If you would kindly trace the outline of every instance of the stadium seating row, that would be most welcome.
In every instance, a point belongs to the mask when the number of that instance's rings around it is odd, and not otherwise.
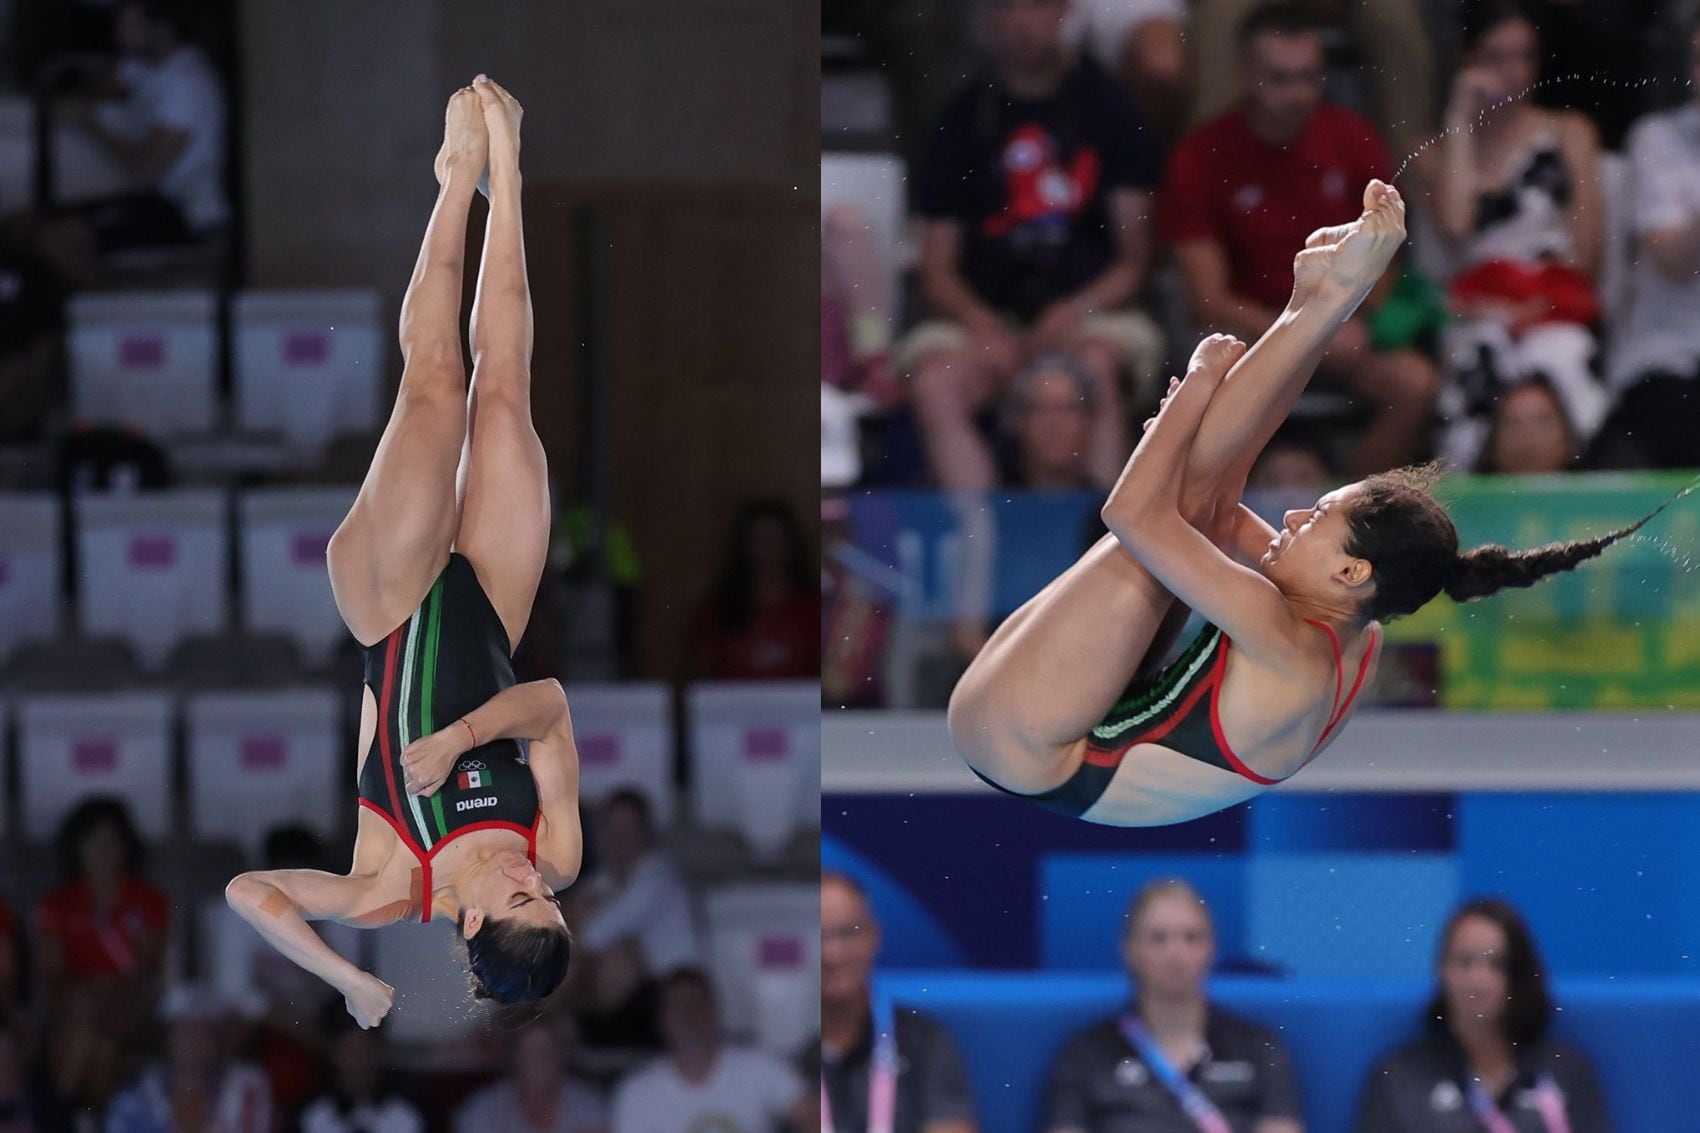
[[[243,433],[275,435],[301,456],[310,456],[339,434],[376,431],[386,361],[379,330],[381,298],[375,291],[248,291],[230,299],[230,351],[233,401],[229,424]],[[161,438],[210,433],[225,425],[218,395],[222,351],[218,295],[210,290],[88,293],[75,296],[68,305],[68,346],[72,414],[79,424],[127,427]]]
[[[180,697],[157,691],[21,696],[0,705],[0,735],[4,735],[8,707],[16,720],[19,833],[30,843],[49,840],[65,814],[86,798],[107,794],[126,799],[144,837],[162,840],[174,831],[174,754],[180,725],[190,837],[228,840],[254,853],[269,828],[298,822],[333,837],[349,819],[351,762],[344,747],[349,698],[327,687],[303,687],[253,692],[212,692]],[[819,687],[810,682],[728,683],[692,685],[684,695],[692,785],[688,804],[699,829],[736,833],[759,860],[777,858],[797,832],[819,828]],[[675,809],[675,732],[671,689],[662,684],[586,685],[568,687],[580,760],[582,796],[592,804],[625,787],[649,797],[661,825],[671,822]],[[9,827],[12,800],[0,796],[0,823]]]

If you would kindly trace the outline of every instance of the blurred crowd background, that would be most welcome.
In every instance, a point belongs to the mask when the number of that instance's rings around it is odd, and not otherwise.
[[[816,326],[801,297],[816,265],[816,10],[781,0],[700,4],[689,21],[657,6],[136,0],[4,0],[0,24],[0,1129],[150,1131],[685,1130],[709,1113],[749,1130],[809,1127],[815,1118],[796,1060],[815,1031],[819,621],[813,446],[801,373],[814,365]],[[577,942],[572,980],[537,1018],[492,1020],[473,1007],[449,932],[324,930],[334,945],[399,989],[396,1012],[374,1033],[354,1029],[339,999],[272,953],[222,906],[223,883],[246,867],[344,868],[352,841],[360,663],[331,603],[323,550],[368,465],[400,374],[394,320],[436,190],[431,171],[448,95],[484,70],[525,103],[526,236],[535,310],[534,417],[550,458],[555,525],[552,554],[516,666],[522,680],[561,677],[573,707],[583,771],[586,871],[567,896]],[[480,202],[471,221],[470,265],[483,230]]]
[[[1369,178],[1392,180],[1406,200],[1410,239],[1387,275],[1329,345],[1309,389],[1254,471],[1245,502],[1269,520],[1365,473],[1437,458],[1450,469],[1439,489],[1465,544],[1533,545],[1600,533],[1640,516],[1693,479],[1700,433],[1700,193],[1700,12],[1693,3],[1574,0],[977,0],[898,6],[843,0],[825,5],[822,65],[823,826],[823,1000],[827,1090],[836,1108],[865,1106],[871,1010],[895,1003],[899,1057],[927,1067],[896,1127],[943,1133],[1194,1128],[1122,1025],[1129,1010],[1169,1036],[1232,1128],[1268,1133],[1497,1128],[1460,1082],[1505,1051],[1504,1129],[1679,1127],[1700,1098],[1683,1069],[1696,1054],[1691,870],[1665,851],[1700,814],[1695,752],[1700,594],[1691,570],[1700,521],[1685,504],[1574,576],[1467,608],[1443,600],[1394,625],[1367,707],[1314,767],[1253,803],[1173,828],[1105,830],[992,795],[953,754],[941,709],[986,635],[1101,535],[1097,511],[1167,383],[1206,332],[1256,338],[1288,301],[1292,259],[1311,230],[1355,219]],[[1569,1126],[1554,1124],[1551,1089],[1565,1095]]]

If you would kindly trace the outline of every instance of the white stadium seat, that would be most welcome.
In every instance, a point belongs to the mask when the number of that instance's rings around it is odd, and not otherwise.
[[[28,841],[50,841],[62,819],[81,802],[93,796],[112,796],[126,803],[140,833],[151,841],[165,838],[172,824],[169,784],[173,705],[167,694],[130,692],[83,695],[21,697],[18,702],[19,780],[23,834]]]
[[[87,635],[115,635],[131,643],[144,668],[157,668],[183,638],[225,630],[228,616],[226,497],[219,489],[183,489],[135,494],[90,494],[76,498],[80,625]]]
[[[81,423],[128,426],[158,437],[208,432],[218,424],[216,385],[218,342],[215,295],[209,291],[84,293],[72,297],[68,306],[71,399],[74,417]]]
[[[381,295],[371,291],[334,290],[330,291],[250,291],[238,295],[231,301],[236,422],[242,430],[280,434],[296,450],[311,454],[342,433],[375,432],[380,425],[380,401],[385,375],[385,357],[380,330]]]
[[[780,856],[790,838],[800,830],[819,827],[820,737],[820,694],[817,682],[712,682],[695,684],[687,691],[687,716],[690,739],[692,792],[698,824],[705,829],[727,829],[739,832],[757,858],[771,859]]]
[[[357,487],[260,489],[245,492],[238,497],[238,549],[241,581],[242,624],[251,632],[276,632],[292,639],[307,662],[315,667],[324,667],[348,635],[331,591],[325,554],[328,541],[352,505]]]
[[[343,819],[348,785],[338,747],[341,736],[341,696],[326,688],[301,688],[248,692],[217,692],[192,696],[185,704],[188,785],[191,833],[196,838],[220,838],[237,842],[256,856],[269,829],[282,824],[306,825],[328,839],[336,836]]]
[[[726,1028],[734,1034],[753,1037],[764,1048],[786,1057],[794,1055],[819,1030],[820,960],[820,891],[816,885],[748,884],[712,891],[704,899],[709,945],[709,966]]]
[[[0,493],[0,663],[25,642],[55,639],[60,630],[60,585],[62,574],[61,512],[58,498],[48,493]]]
[[[597,804],[621,789],[635,789],[648,798],[658,830],[667,828],[672,822],[676,806],[673,771],[675,742],[671,689],[667,684],[659,683],[586,683],[567,686],[575,742],[579,757],[581,801]]]

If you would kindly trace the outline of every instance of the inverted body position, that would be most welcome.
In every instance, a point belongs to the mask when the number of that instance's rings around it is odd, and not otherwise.
[[[1313,233],[1295,261],[1295,289],[1287,307],[1253,348],[1217,334],[1197,347],[1184,380],[1176,379],[1102,510],[1110,533],[1000,626],[963,676],[952,697],[948,724],[969,766],[995,787],[1092,822],[1136,826],[1181,822],[1245,800],[1298,771],[1338,736],[1375,664],[1384,620],[1414,612],[1442,591],[1463,601],[1570,569],[1647,521],[1596,539],[1517,553],[1489,545],[1460,555],[1456,529],[1429,491],[1433,469],[1406,469],[1379,474],[1328,493],[1310,508],[1289,512],[1279,533],[1239,503],[1249,468],[1298,398],[1328,340],[1380,277],[1404,236],[1403,203],[1393,188],[1372,180],[1358,221]],[[1210,624],[1173,664],[1153,672],[1146,669],[1189,606]]]
[[[512,1003],[543,998],[561,982],[571,943],[553,894],[575,880],[581,860],[577,759],[564,692],[554,680],[516,684],[510,658],[529,619],[546,552],[550,516],[545,461],[529,412],[532,321],[520,217],[519,106],[501,87],[481,76],[450,99],[436,171],[441,189],[401,312],[400,336],[405,368],[395,407],[356,502],[330,542],[327,562],[338,608],[365,655],[365,685],[359,735],[358,835],[348,875],[285,869],[242,874],[227,887],[228,902],[279,951],[338,990],[361,1026],[375,1026],[394,1004],[394,989],[335,954],[306,922],[324,918],[369,929],[408,920],[454,919],[465,938],[475,995]],[[487,164],[490,206],[470,333],[474,369],[468,389],[458,327],[467,211]]]

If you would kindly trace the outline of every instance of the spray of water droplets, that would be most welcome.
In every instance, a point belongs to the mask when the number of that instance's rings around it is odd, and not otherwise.
[[[1454,134],[1472,132],[1486,121],[1488,117],[1503,107],[1526,97],[1541,86],[1577,80],[1583,80],[1601,85],[1632,89],[1671,85],[1672,79],[1646,78],[1632,81],[1613,78],[1600,72],[1574,72],[1540,79],[1520,92],[1506,97],[1481,110],[1472,123],[1465,127],[1448,127],[1422,143],[1413,151],[1402,159],[1392,177],[1392,182],[1396,184],[1409,166],[1426,151]],[[1683,79],[1679,85],[1685,88],[1692,88],[1692,82]]]

